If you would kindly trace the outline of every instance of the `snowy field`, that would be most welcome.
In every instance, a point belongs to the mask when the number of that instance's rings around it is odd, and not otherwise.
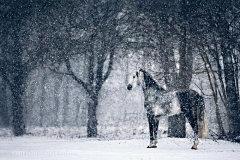
[[[240,160],[240,144],[233,143],[225,141],[221,141],[215,142],[211,140],[200,140],[199,150],[191,150],[192,140],[186,138],[182,139],[172,138],[165,138],[159,139],[159,143],[158,148],[152,149],[147,149],[148,139],[118,140],[94,139],[62,139],[42,137],[24,136],[25,137],[9,138],[0,137],[0,159],[3,160],[70,160],[139,160],[159,160],[157,159],[166,160],[198,160]]]

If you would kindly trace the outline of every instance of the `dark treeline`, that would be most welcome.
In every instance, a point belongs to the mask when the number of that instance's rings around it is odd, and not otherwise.
[[[198,86],[202,93],[210,95],[214,102],[219,138],[229,137],[234,138],[240,134],[239,89],[240,11],[240,0],[135,0],[131,1],[119,0],[87,0],[83,1],[71,0],[47,1],[29,0],[8,0],[0,3],[0,67],[1,91],[0,116],[4,126],[12,126],[14,135],[19,136],[26,133],[26,126],[24,118],[24,96],[29,83],[29,79],[32,73],[39,69],[45,70],[42,81],[44,85],[49,75],[54,75],[58,77],[57,84],[65,78],[73,80],[76,84],[82,88],[87,97],[86,101],[87,107],[87,137],[94,137],[98,135],[97,127],[98,123],[97,112],[102,87],[111,73],[114,64],[120,59],[127,56],[129,52],[139,54],[144,59],[154,59],[154,63],[161,66],[155,74],[164,78],[164,82],[169,90],[178,89],[190,89],[194,75],[206,77],[211,93]],[[169,118],[169,134],[173,136],[185,136],[185,120],[181,115]],[[221,105],[226,113],[228,129],[224,128],[221,112]],[[183,129],[176,130],[175,125]],[[65,97],[69,96],[66,89]],[[183,123],[175,124],[176,120]],[[56,98],[58,88],[56,86]],[[40,113],[44,114],[41,108]]]

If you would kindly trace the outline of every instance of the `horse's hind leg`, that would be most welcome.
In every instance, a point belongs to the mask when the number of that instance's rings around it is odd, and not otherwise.
[[[198,141],[198,131],[197,116],[197,112],[198,102],[199,98],[195,95],[199,95],[195,92],[191,91],[186,91],[188,92],[178,92],[177,95],[179,99],[181,106],[181,110],[188,120],[194,132],[194,143],[192,147],[192,149],[197,149]]]
[[[195,138],[194,139],[194,143],[191,149],[197,150],[197,146],[199,143],[198,139],[198,135],[196,134],[194,134]]]
[[[196,151],[197,147],[198,143],[199,145],[198,136],[198,131],[197,118],[196,119],[194,114],[193,113],[193,118],[192,119],[190,118],[189,122],[194,132],[194,143],[191,149],[195,149]]]
[[[188,120],[188,121],[190,124],[194,132],[194,143],[191,149],[195,149],[196,151],[197,147],[198,143],[199,145],[198,138],[198,130],[197,119],[197,115],[193,112],[190,110],[186,111],[184,112],[186,113],[184,113]]]

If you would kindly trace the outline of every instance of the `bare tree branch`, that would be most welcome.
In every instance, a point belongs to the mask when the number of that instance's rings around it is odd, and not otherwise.
[[[70,61],[67,57],[65,61],[65,62],[67,69],[69,73],[68,73],[76,82],[77,80],[77,83],[81,84],[88,94],[91,95],[91,92],[88,87],[88,84],[86,83],[82,80],[76,76],[72,70],[71,66]]]
[[[110,58],[107,71],[103,79],[103,82],[102,83],[106,81],[106,80],[109,76],[113,66],[114,52],[115,51],[111,51],[110,56],[109,60]]]
[[[49,67],[48,68],[49,70],[57,74],[66,75],[71,76],[71,74],[67,72],[61,72],[55,69],[53,69]]]

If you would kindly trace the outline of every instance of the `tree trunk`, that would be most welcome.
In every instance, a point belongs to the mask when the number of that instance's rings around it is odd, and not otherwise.
[[[176,65],[174,58],[174,54],[173,50],[168,51],[170,52],[164,54],[164,72],[165,84],[167,85],[167,89],[171,91],[177,88],[176,85],[177,80]],[[186,135],[186,129],[185,125],[186,121],[184,116],[180,114],[181,115],[177,115],[169,117],[168,118],[168,136],[171,137],[185,137]]]
[[[182,114],[178,114],[180,115],[175,115],[168,118],[169,127],[168,128],[168,137],[170,137],[185,138],[186,136],[186,123],[185,116]]]
[[[230,113],[230,122],[233,130],[231,134],[232,137],[238,136],[240,133],[240,126],[239,109],[238,102],[239,98],[236,87],[235,76],[233,62],[232,58],[231,53],[228,49],[225,49],[222,54],[223,58],[224,70],[225,77],[224,75],[226,86],[226,91],[228,103],[229,106],[228,106]]]
[[[68,114],[69,100],[69,79],[70,78],[66,77],[66,83],[64,95],[64,98],[65,102],[64,100],[63,113],[63,121],[62,125],[65,126],[67,125],[67,118]]]
[[[41,86],[42,90],[41,97],[40,96],[41,100],[39,115],[39,126],[42,127],[43,127],[44,116],[45,106],[45,99],[46,91],[45,86],[46,88],[47,73],[43,73],[42,81],[41,82]]]
[[[191,82],[192,76],[192,68],[193,60],[192,51],[190,45],[187,45],[187,17],[188,11],[187,4],[187,0],[183,0],[182,8],[181,13],[182,21],[180,41],[179,54],[179,63],[180,65],[178,79],[176,89],[181,89],[188,90]],[[169,116],[168,123],[169,121],[168,136],[171,137],[185,137],[186,135],[186,130],[185,123],[186,125],[186,120],[184,116],[180,114],[181,115],[177,115],[170,117]]]
[[[54,109],[55,115],[55,125],[56,127],[60,127],[59,120],[58,112],[59,112],[60,101],[60,97],[59,93],[60,94],[59,92],[62,79],[62,78],[61,76],[57,76],[55,77],[54,92],[54,97],[55,105]]]
[[[236,54],[238,53],[235,53],[233,54],[234,64],[235,78],[236,88],[238,96],[238,99],[240,97],[239,86],[239,64],[240,64],[238,55]],[[239,110],[240,108],[240,98],[238,102]],[[236,50],[235,52],[237,52]],[[240,110],[239,111],[240,113]]]
[[[180,46],[179,54],[180,54],[179,64],[180,64],[178,80],[178,89],[189,89],[189,87],[191,83],[192,75],[192,71],[193,57],[191,47],[186,45],[186,38],[182,38]],[[184,37],[186,37],[187,36],[184,30]]]
[[[0,100],[0,117],[2,121],[3,127],[9,127],[10,121],[9,115],[8,112],[8,102],[7,102],[9,97],[7,97],[7,86],[5,82],[3,81],[1,82],[0,95],[1,97],[0,98],[1,102]]]
[[[217,66],[217,73],[220,83],[222,95],[219,91],[219,94],[224,105],[227,115],[227,122],[229,127],[230,133],[232,129],[232,126],[230,125],[232,125],[230,121],[231,121],[230,118],[230,113],[227,97],[225,87],[222,74],[223,73],[223,69],[220,64],[221,62],[220,58],[220,54],[218,53],[217,53],[218,55],[216,56],[217,60],[216,58]]]
[[[15,82],[14,86],[11,86],[12,96],[13,94],[12,110],[12,114],[13,118],[12,122],[13,132],[15,136],[20,136],[24,134],[25,134],[25,127],[23,111],[22,100],[22,96],[24,92],[22,81],[18,76],[14,78],[14,82]]]
[[[77,102],[76,107],[75,121],[75,125],[78,126],[79,126],[79,125],[78,121],[79,117],[80,112],[79,114],[80,108],[80,103],[77,99],[76,104]]]
[[[216,110],[216,117],[218,125],[219,131],[219,138],[223,138],[221,137],[225,136],[225,132],[223,126],[220,113],[220,110],[217,102],[215,100]]]
[[[201,56],[204,63],[205,69],[207,73],[209,82],[210,83],[210,87],[212,92],[212,96],[213,96],[216,107],[216,117],[218,125],[219,133],[219,138],[223,138],[221,137],[225,136],[225,132],[223,126],[218,103],[218,94],[219,88],[217,83],[217,79],[216,78],[209,59],[208,58],[207,54],[203,51],[202,52],[206,54],[202,55]],[[210,72],[212,73],[213,81],[212,83],[212,81]],[[209,65],[209,70],[208,68]]]
[[[175,61],[173,49],[172,49],[168,52],[163,54],[164,59],[162,61],[164,62],[163,66],[164,70],[164,80],[168,90],[173,90],[177,88],[176,86],[177,78],[176,67],[176,63]]]
[[[188,13],[188,4],[187,0],[183,0],[182,3],[180,14],[181,20],[180,19],[181,27],[180,25],[181,31],[180,39],[179,54],[179,65],[180,65],[178,78],[177,85],[175,89],[181,89],[188,90],[191,82],[192,76],[192,69],[193,59],[191,46],[187,44],[187,31],[188,17],[187,19]],[[185,137],[186,135],[186,130],[185,126],[186,120],[184,116],[182,115],[178,115],[170,117],[169,116],[168,123],[169,121],[168,136],[173,137]]]
[[[87,130],[87,136],[90,137],[96,137],[97,135],[97,127],[98,123],[97,122],[96,111],[98,104],[98,99],[96,96],[95,98],[91,98],[90,102],[88,104],[88,115]]]

